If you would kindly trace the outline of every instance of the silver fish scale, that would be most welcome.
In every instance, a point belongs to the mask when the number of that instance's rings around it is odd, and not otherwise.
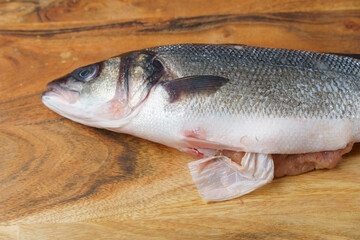
[[[179,104],[184,104],[201,116],[212,114],[226,115],[226,114],[249,117],[286,117],[341,119],[360,119],[360,61],[355,59],[333,55],[295,50],[275,49],[270,49],[237,45],[202,45],[186,44],[157,47],[152,49],[163,62],[172,66],[179,76],[206,75],[212,75],[225,77],[229,79],[229,83],[223,86],[214,94],[197,94],[182,100]]]

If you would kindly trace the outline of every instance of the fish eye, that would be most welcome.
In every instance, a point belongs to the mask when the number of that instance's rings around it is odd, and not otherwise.
[[[89,81],[93,79],[93,78],[97,76],[99,68],[98,64],[94,64],[92,65],[86,66],[75,70],[72,75],[73,75],[73,77],[80,81]]]

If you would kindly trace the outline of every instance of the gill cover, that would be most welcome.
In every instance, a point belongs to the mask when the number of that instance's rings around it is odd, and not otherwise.
[[[127,57],[121,62],[120,71],[121,78],[123,78],[123,89],[127,94],[127,103],[130,108],[135,108],[144,101],[149,94],[151,89],[160,79],[164,74],[164,67],[160,60],[156,58],[155,52],[142,52],[136,53]]]

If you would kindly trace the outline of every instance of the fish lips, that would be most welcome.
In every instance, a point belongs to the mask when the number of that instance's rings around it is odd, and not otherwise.
[[[50,82],[47,86],[48,91],[43,92],[41,97],[43,102],[47,101],[51,101],[52,98],[56,98],[60,100],[64,101],[70,104],[72,104],[78,101],[80,97],[80,92],[66,88],[61,85],[58,80],[57,80]]]

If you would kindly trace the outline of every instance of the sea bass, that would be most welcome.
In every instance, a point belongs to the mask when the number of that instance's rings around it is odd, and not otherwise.
[[[202,198],[206,201],[221,201],[241,196],[269,183],[275,177],[298,174],[320,168],[333,168],[340,159],[342,155],[350,151],[354,142],[360,142],[360,60],[349,57],[296,50],[274,49],[236,45],[183,44],[156,47],[128,53],[97,63],[77,69],[67,75],[48,84],[48,90],[41,95],[43,103],[57,113],[82,124],[128,134],[163,144],[193,155],[201,159],[189,164],[190,172]]]

